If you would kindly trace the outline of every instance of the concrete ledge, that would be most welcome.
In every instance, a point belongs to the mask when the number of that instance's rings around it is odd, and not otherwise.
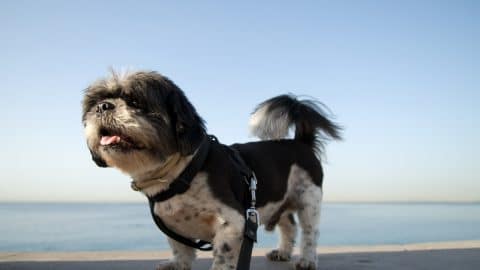
[[[367,246],[332,247],[322,247],[318,248],[320,269],[394,269],[480,269],[480,241],[462,241],[460,242],[426,243],[403,245]],[[0,269],[70,269],[154,269],[159,262],[170,258],[171,253],[167,251],[159,252],[133,252],[124,251],[120,252],[49,252],[45,253],[5,252],[0,253]],[[292,269],[292,263],[276,263],[267,261],[264,256],[266,249],[255,249],[254,256],[251,269],[276,269],[280,270]],[[193,269],[206,270],[211,263],[211,252],[198,252],[199,258],[195,261]]]

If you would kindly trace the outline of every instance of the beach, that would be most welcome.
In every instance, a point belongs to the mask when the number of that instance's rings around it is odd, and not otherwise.
[[[319,269],[351,270],[356,269],[435,269],[440,270],[445,269],[480,269],[480,240],[478,241],[465,241],[424,243],[400,245],[350,246],[338,246],[332,247],[326,246],[318,248],[318,255]],[[71,270],[90,269],[154,269],[157,264],[164,260],[168,260],[171,255],[169,251],[156,252],[152,251],[104,251],[100,252],[0,252],[0,269],[4,270],[11,269],[56,269],[60,270],[67,269]],[[268,249],[255,249],[251,269],[280,270],[293,269],[291,263],[269,262],[264,256]],[[211,262],[211,252],[198,252],[198,259],[194,262],[193,269],[203,270],[209,269]],[[294,253],[298,255],[298,249]]]

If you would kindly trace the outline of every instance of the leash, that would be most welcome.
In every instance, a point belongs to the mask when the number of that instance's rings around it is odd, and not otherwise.
[[[259,214],[255,207],[256,203],[256,188],[257,181],[254,173],[252,171],[252,176],[250,180],[249,189],[251,193],[251,206],[246,211],[246,219],[244,231],[244,237],[241,248],[237,264],[237,270],[247,270],[250,268],[251,258],[254,242],[257,242],[257,232],[259,221]]]
[[[230,156],[243,176],[246,183],[248,184],[250,193],[250,207],[246,206],[245,218],[244,235],[237,264],[237,270],[246,270],[250,269],[251,257],[254,244],[257,240],[257,231],[260,221],[258,212],[256,209],[256,201],[257,179],[253,171],[248,167],[236,148],[225,146],[226,150],[230,152]],[[244,204],[249,199],[244,198]]]

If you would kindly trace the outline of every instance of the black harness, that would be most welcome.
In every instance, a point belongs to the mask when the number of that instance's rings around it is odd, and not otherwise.
[[[151,215],[155,223],[160,230],[169,237],[187,246],[203,251],[209,251],[213,249],[212,243],[203,240],[186,238],[169,229],[164,223],[159,216],[155,214],[154,209],[155,203],[165,201],[176,195],[183,194],[188,190],[193,179],[203,166],[207,157],[212,143],[219,143],[216,137],[209,135],[202,141],[196,154],[185,169],[169,186],[166,190],[148,197]],[[236,149],[222,145],[235,165],[236,169],[242,176],[249,187],[250,193],[245,197],[249,198],[250,207],[246,206],[245,212],[246,216],[244,235],[237,265],[237,270],[248,270],[250,266],[251,256],[254,242],[256,242],[256,236],[259,220],[259,215],[255,208],[256,198],[255,194],[257,181],[253,172],[245,163]],[[241,202],[245,205],[248,205],[247,202]]]

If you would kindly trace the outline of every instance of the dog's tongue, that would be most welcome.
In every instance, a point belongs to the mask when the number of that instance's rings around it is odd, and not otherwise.
[[[120,142],[120,137],[115,135],[116,136],[102,136],[101,139],[100,144],[103,145],[108,145]]]

